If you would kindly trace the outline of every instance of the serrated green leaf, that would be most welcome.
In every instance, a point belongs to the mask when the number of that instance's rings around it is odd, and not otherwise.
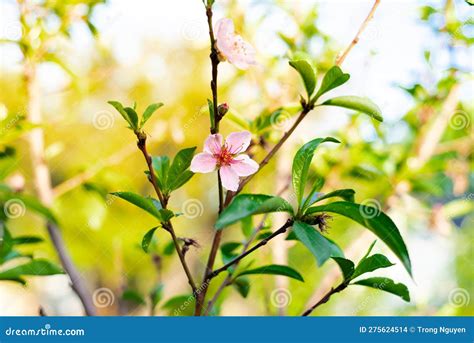
[[[407,286],[401,283],[396,283],[392,280],[388,278],[380,277],[374,277],[354,282],[353,285],[361,285],[373,288],[390,293],[391,293],[400,297],[404,300],[408,302],[410,301],[410,295]]]
[[[155,227],[151,229],[143,236],[141,247],[142,246],[143,251],[146,253],[148,253],[148,249],[152,239],[154,233],[158,227]]]
[[[349,80],[350,76],[349,74],[343,73],[341,69],[337,66],[333,66],[333,67],[329,69],[323,78],[321,85],[319,89],[314,98],[315,102],[319,97],[333,89],[343,84]]]
[[[264,274],[273,275],[280,275],[285,276],[304,282],[304,280],[300,273],[294,269],[288,266],[282,265],[278,265],[274,264],[260,267],[253,269],[247,270],[240,273],[236,276],[237,278],[244,275]]]
[[[323,265],[325,261],[332,257],[344,257],[342,250],[338,247],[335,243],[324,236],[314,228],[308,224],[299,221],[295,221],[292,230],[299,241],[301,241],[313,254],[316,258],[318,265],[319,266]]]
[[[334,106],[346,108],[361,112],[369,115],[378,121],[382,122],[383,119],[380,108],[374,103],[370,99],[362,97],[354,96],[341,96],[327,100],[318,106]]]
[[[385,268],[395,265],[389,261],[387,257],[381,254],[375,254],[365,258],[361,260],[354,272],[352,277],[355,278],[363,274],[374,271],[381,268]]]
[[[398,229],[391,219],[381,211],[376,211],[374,214],[374,208],[364,205],[348,202],[334,202],[328,204],[309,208],[306,210],[306,214],[311,214],[321,212],[327,212],[336,213],[349,218],[353,220],[367,228],[380,238],[395,254],[402,262],[409,274],[412,275],[411,264],[408,252],[404,241]]]
[[[156,110],[163,106],[163,103],[156,103],[149,105],[144,112],[142,116],[140,124],[140,128],[142,128],[147,121],[149,120]]]
[[[301,206],[303,197],[308,175],[310,165],[316,149],[321,143],[326,142],[330,142],[339,143],[339,141],[334,138],[330,137],[324,138],[318,138],[311,141],[303,145],[297,152],[293,160],[292,171],[292,181],[299,207]]]
[[[260,194],[241,194],[236,196],[230,204],[220,215],[215,225],[216,229],[220,230],[246,217],[257,214],[276,212],[286,212],[293,213],[293,210],[290,204],[285,200],[280,197]]]
[[[289,61],[290,66],[297,70],[302,78],[308,95],[308,100],[313,93],[316,86],[316,74],[313,68],[309,62],[305,60],[297,60],[293,61]]]
[[[353,262],[345,258],[341,257],[332,257],[332,258],[338,265],[343,275],[344,281],[350,280],[352,275],[353,275],[355,268],[355,266]]]

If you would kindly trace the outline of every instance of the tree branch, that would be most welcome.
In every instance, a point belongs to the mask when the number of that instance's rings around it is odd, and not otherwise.
[[[360,36],[363,32],[367,26],[370,21],[371,21],[380,2],[380,0],[375,0],[375,1],[369,13],[361,25],[356,35],[348,46],[341,55],[337,57],[335,64],[339,66],[343,63],[345,59],[352,49],[358,42],[360,38]]]
[[[256,250],[267,244],[271,240],[277,236],[286,232],[288,228],[293,225],[293,219],[288,219],[286,223],[276,231],[266,238],[262,240],[257,244],[255,246],[244,252],[226,264],[220,268],[219,268],[212,272],[209,276],[209,280],[215,277],[222,272],[226,270],[231,266],[237,263],[244,258]]]
[[[166,209],[167,207],[168,198],[163,194],[158,185],[153,167],[152,162],[151,156],[148,154],[146,146],[146,135],[142,133],[138,133],[137,136],[138,140],[137,145],[139,149],[143,154],[147,164],[149,172],[149,180],[153,187],[158,197],[163,208]],[[194,295],[197,291],[197,288],[191,273],[181,249],[173,227],[170,221],[162,223],[163,228],[170,233],[177,253],[190,285]]]
[[[317,307],[329,301],[329,300],[333,294],[340,292],[346,288],[347,288],[348,284],[343,282],[340,285],[335,288],[331,288],[331,290],[323,296],[323,298],[303,313],[302,316],[307,316],[311,314]]]

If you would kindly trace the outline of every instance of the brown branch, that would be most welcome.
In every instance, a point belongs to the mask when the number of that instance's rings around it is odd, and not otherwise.
[[[233,265],[237,263],[244,258],[256,250],[267,244],[271,240],[277,236],[286,232],[288,228],[293,225],[293,219],[288,219],[285,224],[269,236],[258,243],[255,246],[244,252],[226,264],[212,272],[209,276],[209,280],[210,280]]]
[[[137,145],[139,149],[142,153],[146,161],[148,167],[149,175],[149,180],[153,187],[158,197],[163,208],[166,209],[168,200],[168,197],[163,194],[158,185],[156,178],[155,172],[152,164],[152,160],[150,155],[148,154],[146,146],[146,141],[147,137],[142,131],[136,134],[138,139]],[[171,222],[167,221],[162,223],[163,228],[170,233],[177,253],[190,285],[194,295],[197,291],[197,288],[180,246],[178,240]]]
[[[368,24],[372,19],[378,6],[380,2],[380,0],[375,0],[375,1],[369,13],[361,25],[356,35],[351,42],[340,56],[337,57],[335,64],[339,66],[343,63],[345,59],[352,49],[357,44],[359,40],[361,35],[366,28]]]
[[[39,198],[44,205],[51,206],[54,200],[54,197],[51,182],[51,174],[44,155],[44,133],[42,128],[38,127],[31,131],[28,137],[29,141],[29,146],[33,171],[34,185]],[[51,222],[47,222],[46,226],[49,236],[63,268],[68,275],[71,281],[71,286],[83,305],[86,315],[92,316],[96,314],[96,310],[89,292],[84,282],[74,264],[66,248],[61,232],[57,226]],[[40,125],[42,120],[40,90],[37,78],[35,61],[29,60],[25,61],[25,79],[27,91],[28,120],[34,125]]]
[[[329,301],[332,295],[336,293],[340,292],[346,288],[347,288],[348,284],[343,282],[338,286],[335,288],[331,288],[331,290],[323,296],[323,298],[316,303],[303,313],[302,316],[307,316],[311,314],[317,307]]]

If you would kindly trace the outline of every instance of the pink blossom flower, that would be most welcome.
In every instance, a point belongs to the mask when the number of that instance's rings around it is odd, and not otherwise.
[[[216,38],[216,47],[219,53],[220,60],[227,60],[238,68],[241,69],[248,69],[249,65],[256,65],[255,57],[256,53],[254,48],[239,35],[235,34],[233,20],[226,18],[222,18],[216,22],[215,26]]]
[[[209,173],[219,168],[223,186],[228,190],[232,191],[236,191],[239,185],[240,177],[248,176],[255,173],[259,168],[258,164],[247,155],[243,154],[250,144],[251,138],[251,134],[247,131],[231,133],[224,142],[222,135],[218,134],[209,135],[204,144],[204,152],[195,155],[191,163],[190,170],[196,173]]]

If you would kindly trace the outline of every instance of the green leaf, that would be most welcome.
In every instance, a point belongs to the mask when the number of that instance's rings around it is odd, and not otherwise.
[[[164,247],[163,252],[163,254],[167,256],[168,256],[172,255],[175,251],[175,246],[173,241],[171,241]]]
[[[149,105],[144,112],[142,116],[140,124],[140,128],[142,128],[146,122],[147,122],[157,109],[158,109],[163,106],[163,103],[155,103],[150,105]]]
[[[129,107],[125,107],[124,110],[127,114],[130,119],[131,123],[132,123],[131,127],[133,130],[137,130],[138,128],[138,116],[136,112],[133,108]]]
[[[285,212],[293,213],[293,210],[290,204],[285,200],[280,197],[260,194],[241,194],[236,196],[230,204],[220,215],[215,225],[216,229],[220,230],[246,217],[257,214],[286,211]]]
[[[152,305],[152,306],[154,309],[161,300],[163,296],[163,293],[164,285],[160,283],[155,287],[154,287],[150,293],[150,297]]]
[[[44,241],[41,237],[35,236],[28,236],[24,235],[26,236],[18,236],[12,239],[14,245],[32,244],[39,243]]]
[[[248,296],[250,289],[250,284],[248,278],[244,277],[238,277],[240,278],[234,280],[232,284],[232,285],[243,298],[245,298]]]
[[[146,304],[146,302],[142,296],[137,291],[130,289],[126,289],[122,294],[122,299],[136,304],[137,305],[142,305]]]
[[[44,259],[36,259],[22,265],[17,266],[7,270],[0,272],[0,280],[11,280],[16,281],[22,277],[20,276],[42,276],[60,274],[64,274],[61,268],[50,262]]]
[[[308,95],[308,100],[313,93],[316,86],[316,76],[315,72],[313,68],[309,62],[305,60],[296,60],[294,61],[289,61],[290,66],[297,70],[302,78]]]
[[[112,195],[116,196],[125,200],[146,211],[160,221],[166,221],[170,219],[173,215],[171,211],[164,209],[158,208],[152,198],[145,198],[138,194],[130,192],[113,192]]]
[[[395,254],[402,262],[409,274],[412,275],[411,264],[407,249],[403,239],[397,227],[389,217],[380,211],[373,215],[374,211],[373,207],[358,204],[349,202],[334,202],[329,204],[308,208],[305,214],[309,214],[321,212],[328,212],[340,214],[353,220],[367,228],[380,238]]]
[[[12,204],[17,203],[21,207],[23,206],[32,211],[42,216],[49,221],[57,225],[57,221],[50,209],[45,206],[38,200],[34,197],[28,195],[22,194],[13,193],[9,191],[5,191],[0,193],[0,201],[5,203],[11,200]],[[5,210],[9,210],[6,207]],[[8,205],[7,203],[3,206]]]
[[[339,143],[339,141],[334,138],[330,137],[324,138],[318,138],[311,141],[303,145],[297,152],[293,160],[292,173],[292,181],[299,205],[302,203],[305,188],[309,170],[310,165],[316,149],[321,143],[326,142],[330,142]]]
[[[302,242],[313,254],[316,258],[318,265],[319,266],[323,265],[325,261],[332,257],[344,257],[343,253],[339,247],[335,243],[324,236],[318,231],[314,228],[308,224],[301,222],[297,221],[293,224],[293,228],[292,230],[295,234],[298,240]]]
[[[350,280],[352,275],[353,275],[355,268],[354,264],[352,261],[342,257],[332,257],[332,258],[338,265],[343,275],[344,281]]]
[[[338,190],[325,194],[314,201],[313,204],[320,201],[330,198],[337,197],[341,198],[346,201],[350,202],[354,202],[354,197],[355,191],[351,189],[340,189],[342,190]]]
[[[300,208],[305,209],[310,206],[317,200],[319,195],[318,193],[321,189],[324,184],[324,179],[320,177],[318,177],[314,183],[307,197],[303,199],[303,204]]]
[[[236,252],[234,251],[242,245],[242,244],[238,242],[227,242],[222,245],[220,249],[221,251],[223,263],[226,264],[238,256]]]
[[[381,290],[386,292],[391,293],[400,297],[404,300],[408,302],[410,301],[410,297],[409,292],[407,286],[401,283],[396,283],[392,280],[388,278],[380,277],[375,277],[357,281],[351,284],[357,285],[361,285]]]
[[[210,127],[214,129],[215,123],[214,108],[213,103],[210,99],[207,99],[208,106],[209,110],[210,120]]]
[[[264,274],[273,275],[280,275],[285,276],[304,282],[303,278],[299,272],[292,268],[284,265],[278,265],[272,264],[274,265],[269,265],[260,267],[253,269],[247,270],[240,273],[236,276],[237,278],[244,275]]]
[[[316,101],[320,96],[337,87],[338,87],[348,81],[351,75],[343,73],[341,69],[337,66],[333,66],[333,67],[329,69],[323,78],[321,85],[318,91],[315,96],[313,101]]]
[[[150,229],[144,236],[142,240],[142,245],[141,243],[142,248],[145,253],[148,253],[148,249],[152,239],[154,233],[158,227],[153,227],[155,228]]]
[[[7,227],[2,223],[0,223],[0,235],[1,233],[0,242],[0,265],[4,263],[8,259],[8,255],[12,252],[13,246],[13,240],[11,235]]]
[[[177,189],[186,183],[186,182],[195,174],[188,170],[191,163],[196,147],[183,149],[178,152],[173,161],[169,170],[167,178],[168,182],[167,188],[171,191]]]
[[[170,161],[168,157],[166,156],[153,156],[152,159],[152,166],[155,172],[157,179],[159,188],[164,192],[167,193],[168,191],[168,183],[167,183],[170,165]]]
[[[114,107],[125,120],[128,124],[129,124],[130,128],[135,129],[134,122],[138,122],[138,118],[136,118],[136,121],[134,121],[135,119],[131,117],[130,116],[128,112],[126,111],[121,103],[116,101],[109,101],[108,103]]]
[[[387,257],[381,254],[375,254],[365,258],[361,260],[361,261],[356,268],[352,278],[355,278],[365,273],[371,272],[378,269],[382,268],[386,268],[395,265],[389,261]]]
[[[169,299],[161,308],[168,310],[168,315],[179,316],[189,316],[193,315],[195,304],[195,298],[191,295],[179,295]]]
[[[318,106],[334,106],[346,108],[361,112],[369,115],[378,121],[382,122],[383,119],[380,108],[374,103],[370,99],[362,97],[354,96],[341,96],[327,100]]]
[[[242,232],[246,238],[249,238],[252,234],[254,229],[253,224],[253,220],[251,216],[244,218],[241,221],[241,228]]]

